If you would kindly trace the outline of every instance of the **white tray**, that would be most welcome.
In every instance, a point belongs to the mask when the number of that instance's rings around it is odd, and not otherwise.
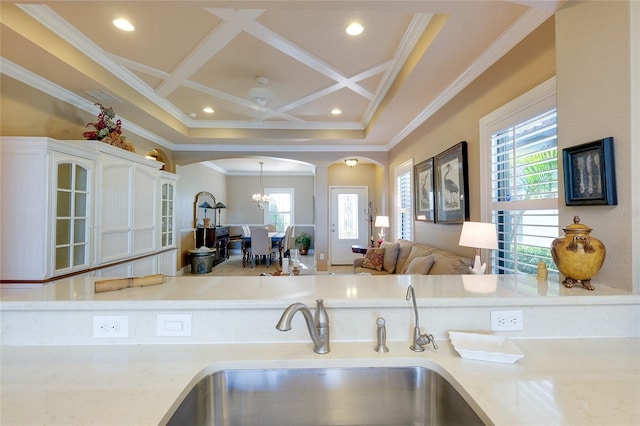
[[[503,363],[514,363],[524,356],[517,346],[508,338],[504,336],[500,336],[474,333],[460,332],[449,331],[449,337],[453,346],[462,358]]]

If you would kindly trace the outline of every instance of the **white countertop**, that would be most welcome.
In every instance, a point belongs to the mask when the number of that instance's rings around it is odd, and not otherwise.
[[[406,276],[318,275],[294,277],[167,277],[165,284],[96,294],[92,291],[95,278],[72,279],[3,297],[0,304],[2,334],[0,423],[10,425],[157,425],[184,389],[207,371],[228,368],[252,368],[350,366],[423,366],[436,369],[460,385],[492,422],[501,425],[584,424],[640,425],[640,296],[597,284],[595,292],[579,288],[567,289],[556,281],[538,282],[531,276]],[[488,332],[490,312],[515,308],[524,311],[524,331],[496,333],[512,337],[525,356],[513,365],[461,359],[446,340],[448,331]],[[317,297],[324,298],[331,322],[331,354],[315,355],[303,320],[297,315],[291,331],[282,334],[273,327],[285,306],[295,301],[311,305]],[[414,317],[405,293],[410,284],[415,287],[423,330],[436,336],[441,349],[417,354],[408,349]],[[92,336],[93,315],[127,315],[131,335],[124,339],[97,339]],[[194,319],[191,337],[161,337],[156,335],[156,316],[168,313],[186,313]],[[372,350],[377,316],[386,317],[389,353],[379,354]]]
[[[610,339],[517,340],[517,344],[525,356],[515,364],[503,364],[461,359],[446,341],[439,342],[441,348],[417,354],[408,349],[408,342],[390,342],[390,353],[377,354],[370,343],[336,343],[328,355],[314,355],[311,343],[304,344],[90,346],[64,347],[2,347],[2,380],[1,423],[8,425],[157,425],[185,388],[208,371],[230,368],[255,368],[345,366],[423,366],[436,369],[459,384],[493,423],[501,425],[638,425],[640,419],[640,338]]]
[[[515,300],[532,304],[544,305],[573,303],[577,301],[584,303],[601,303],[602,297],[607,296],[606,303],[626,303],[636,303],[640,296],[603,285],[597,285],[593,292],[579,287],[567,288],[556,280],[538,281],[532,275],[394,275],[378,276],[350,275],[317,275],[269,277],[239,276],[207,276],[165,277],[164,284],[100,293],[94,293],[95,277],[69,279],[2,297],[3,309],[41,309],[60,308],[62,301],[79,308],[84,304],[74,302],[104,302],[88,306],[110,306],[112,302],[134,302],[138,307],[162,305],[157,302],[166,302],[174,307],[190,305],[199,301],[226,307],[239,306],[281,304],[282,300],[313,300],[318,297],[349,305],[380,303],[404,306],[407,287],[413,285],[418,298],[431,301],[447,299],[448,303],[462,305],[490,305],[511,304]]]

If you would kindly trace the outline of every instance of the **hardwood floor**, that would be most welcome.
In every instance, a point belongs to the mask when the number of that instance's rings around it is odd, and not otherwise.
[[[213,267],[212,272],[207,274],[197,274],[200,276],[204,275],[217,276],[258,276],[262,273],[272,273],[276,271],[277,261],[273,262],[268,267],[263,264],[259,264],[252,268],[250,265],[242,267],[242,256],[239,254],[231,254],[229,259]],[[298,257],[301,263],[302,274],[316,274],[316,270],[314,257],[310,255]],[[330,273],[341,274],[352,274],[352,265],[341,265],[339,266],[330,266],[328,272],[319,272],[322,274]],[[184,275],[191,275],[188,270]]]

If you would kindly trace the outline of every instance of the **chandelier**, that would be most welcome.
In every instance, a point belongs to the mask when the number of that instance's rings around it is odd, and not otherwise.
[[[252,200],[257,204],[260,209],[264,209],[269,203],[269,198],[265,193],[264,195],[259,192],[252,195]],[[260,166],[260,187],[259,191],[264,191],[263,180],[263,162],[259,162]]]

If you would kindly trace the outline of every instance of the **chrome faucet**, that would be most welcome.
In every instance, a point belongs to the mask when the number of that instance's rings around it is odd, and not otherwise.
[[[412,285],[409,285],[406,296],[406,300],[412,300],[413,304],[414,311],[415,317],[415,324],[413,334],[413,342],[409,349],[417,352],[421,352],[425,350],[424,345],[432,344],[434,349],[437,351],[438,347],[432,334],[421,334],[419,322],[419,318],[414,289]]]
[[[329,353],[330,349],[330,340],[329,319],[322,299],[317,299],[316,302],[317,305],[315,315],[313,315],[308,307],[304,304],[299,302],[292,304],[286,308],[276,326],[279,331],[287,331],[291,329],[291,321],[293,317],[298,311],[302,312],[306,322],[309,333],[314,344],[314,353],[323,354]]]

